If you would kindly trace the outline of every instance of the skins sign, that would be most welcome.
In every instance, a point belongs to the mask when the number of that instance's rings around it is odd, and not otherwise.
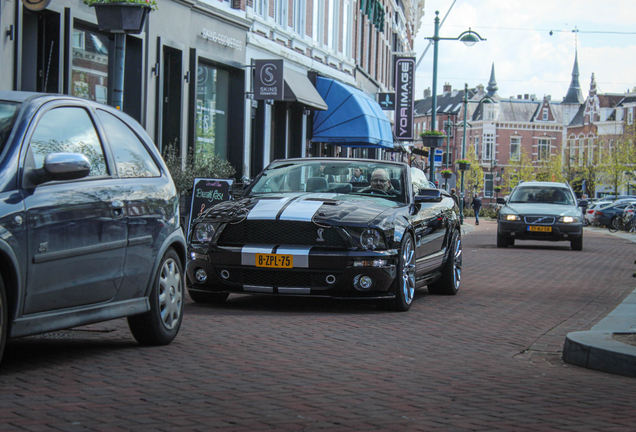
[[[398,140],[408,141],[413,140],[414,92],[415,59],[411,57],[396,57],[394,65],[395,77],[395,134]]]

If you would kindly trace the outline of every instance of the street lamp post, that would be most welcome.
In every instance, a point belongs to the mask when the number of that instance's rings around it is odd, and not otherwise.
[[[467,99],[468,85],[469,84],[465,83],[464,95],[463,104],[464,117],[463,126],[462,149],[461,158],[464,159],[466,158],[466,136],[467,114]],[[464,181],[465,171],[463,170],[461,171],[460,194],[460,224],[463,224],[463,214],[464,192]]]
[[[446,153],[445,168],[447,169],[449,168],[450,154],[450,140],[453,136],[452,132],[453,124],[449,117],[445,125],[447,141],[446,149]],[[448,190],[448,178],[445,178],[445,181],[444,188],[447,192]]]
[[[436,92],[437,80],[438,47],[438,42],[441,40],[457,40],[461,41],[468,46],[472,46],[477,42],[486,40],[478,34],[470,29],[462,33],[457,38],[443,38],[439,37],[439,27],[440,23],[439,16],[439,11],[435,11],[434,28],[434,36],[426,39],[434,41],[433,67],[432,90],[432,110],[431,114],[432,126],[429,130],[436,130],[436,120],[437,98]],[[432,147],[429,152],[429,180],[434,182],[434,150]]]

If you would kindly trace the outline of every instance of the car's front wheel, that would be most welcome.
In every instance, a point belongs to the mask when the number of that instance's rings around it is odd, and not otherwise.
[[[188,290],[188,294],[193,301],[197,303],[208,304],[214,304],[223,303],[228,297],[230,293],[212,293],[190,290]]]
[[[442,275],[440,279],[435,282],[428,285],[428,290],[431,294],[454,295],[458,292],[461,280],[462,259],[462,247],[461,236],[459,232],[458,232],[453,236],[447,260],[442,270]]]
[[[177,254],[173,249],[169,249],[164,256],[158,268],[150,295],[150,311],[143,314],[128,317],[129,328],[135,339],[142,345],[167,345],[176,337],[181,325],[183,314],[184,283],[181,263]]]
[[[395,282],[395,297],[390,304],[392,310],[399,311],[408,311],[412,305],[415,289],[415,254],[413,238],[410,233],[406,233],[402,241],[398,262],[397,275]]]

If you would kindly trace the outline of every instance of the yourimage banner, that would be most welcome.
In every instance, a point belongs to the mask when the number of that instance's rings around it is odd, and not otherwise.
[[[414,87],[415,59],[412,57],[395,57],[394,69],[395,73],[395,135],[398,140],[407,141],[411,141],[414,139],[413,128],[414,106]]]

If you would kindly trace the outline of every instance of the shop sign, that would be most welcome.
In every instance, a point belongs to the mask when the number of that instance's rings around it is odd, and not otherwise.
[[[395,135],[398,140],[413,140],[414,94],[414,85],[415,59],[412,57],[395,57],[395,101],[396,105],[395,112]]]
[[[22,0],[24,6],[28,9],[34,11],[40,11],[45,9],[50,5],[51,1],[52,0]]]
[[[226,35],[215,31],[203,28],[199,36],[207,40],[229,48],[237,50],[242,50],[243,46],[243,42],[240,40]]]
[[[380,105],[382,110],[395,110],[395,93],[384,93],[380,92],[382,93],[378,93],[378,102]]]
[[[284,76],[283,71],[284,65],[283,60],[254,60],[255,64],[254,84],[254,100],[283,100],[284,82]]]

